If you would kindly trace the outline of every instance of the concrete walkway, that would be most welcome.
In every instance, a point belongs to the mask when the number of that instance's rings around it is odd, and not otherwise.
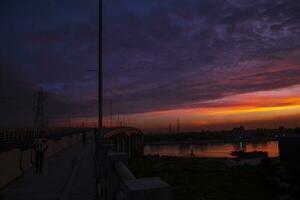
[[[25,174],[23,176],[16,180],[6,188],[0,192],[0,200],[74,200],[92,200],[96,199],[96,181],[95,176],[94,153],[94,145],[92,142],[88,142],[84,147],[80,144],[65,150],[51,157],[45,161],[44,169],[42,174],[35,174],[32,170]]]

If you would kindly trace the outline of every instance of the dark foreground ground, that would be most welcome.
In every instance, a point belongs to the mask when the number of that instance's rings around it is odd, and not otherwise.
[[[173,187],[173,199],[178,200],[279,200],[300,199],[297,194],[299,190],[294,181],[298,182],[298,179],[292,179],[283,174],[279,161],[276,159],[269,160],[258,166],[239,166],[229,167],[230,159],[192,158],[164,157],[154,156],[144,156],[131,161],[129,167],[137,177],[148,177],[157,176],[163,179]]]

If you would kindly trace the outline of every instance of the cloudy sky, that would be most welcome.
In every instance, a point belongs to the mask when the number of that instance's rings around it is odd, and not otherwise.
[[[242,124],[250,128],[260,127],[297,126],[300,119],[300,2],[296,0],[174,0],[103,0],[103,34],[104,100],[105,115],[109,115],[112,104],[113,123],[117,124],[118,117],[131,125],[146,129],[160,129],[167,128],[169,123],[175,124],[177,117],[185,129],[217,129],[230,128]],[[1,80],[0,85],[2,96],[13,98],[8,100],[2,99],[0,108],[15,118],[22,120],[22,114],[16,114],[17,107],[23,108],[23,113],[30,113],[35,90],[41,86],[49,93],[48,108],[49,118],[54,120],[70,118],[75,121],[84,119],[93,120],[96,114],[96,74],[87,70],[97,68],[98,14],[98,1],[70,0],[31,0],[25,1],[5,0],[0,2],[0,37],[1,47],[0,52]],[[23,101],[19,101],[20,96],[26,96]],[[110,124],[108,116],[104,123]],[[19,100],[12,100],[17,96]]]
[[[36,92],[41,86],[47,93],[47,116],[49,121],[55,122],[60,121],[64,124],[66,120],[84,117],[95,117],[96,113],[96,103],[97,77],[95,73],[88,72],[91,69],[97,69],[98,65],[98,41],[99,37],[98,18],[98,0],[89,0],[89,3],[83,0],[28,0],[24,1],[16,0],[1,0],[0,3],[0,75],[1,80],[0,85],[1,92],[0,97],[0,109],[1,125],[13,125],[20,124],[31,125],[34,117],[33,114],[35,106]]]

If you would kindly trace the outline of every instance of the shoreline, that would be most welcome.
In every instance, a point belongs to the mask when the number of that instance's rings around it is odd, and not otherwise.
[[[185,141],[164,141],[148,142],[144,142],[145,147],[147,145],[197,145],[208,144],[231,143],[250,142],[262,143],[267,142],[274,142],[278,140],[274,138],[271,139],[241,139],[243,140],[235,139],[231,139],[223,140],[217,139],[207,140],[203,140]]]

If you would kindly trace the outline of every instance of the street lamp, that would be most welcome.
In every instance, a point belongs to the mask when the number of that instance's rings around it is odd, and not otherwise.
[[[97,72],[98,70],[98,122],[99,136],[100,138],[98,139],[102,139],[103,137],[102,119],[103,113],[102,115],[103,111],[102,112],[103,108],[103,77],[102,66],[100,62],[99,64],[99,69],[90,69],[86,71],[89,72]],[[99,63],[100,61],[100,55],[99,57]]]
[[[98,50],[99,55],[98,56],[98,62],[99,66],[97,71],[97,69],[90,69],[86,71],[90,72],[94,72],[98,71],[98,131],[98,139],[102,140],[103,138],[103,77],[102,58],[102,15],[102,0],[99,0],[99,13],[98,17],[99,25],[98,24],[99,29],[99,33]]]
[[[99,48],[99,61],[98,80],[98,126],[99,130],[100,140],[103,140],[103,129],[102,125],[103,111],[103,77],[102,58],[102,0],[99,0]]]

